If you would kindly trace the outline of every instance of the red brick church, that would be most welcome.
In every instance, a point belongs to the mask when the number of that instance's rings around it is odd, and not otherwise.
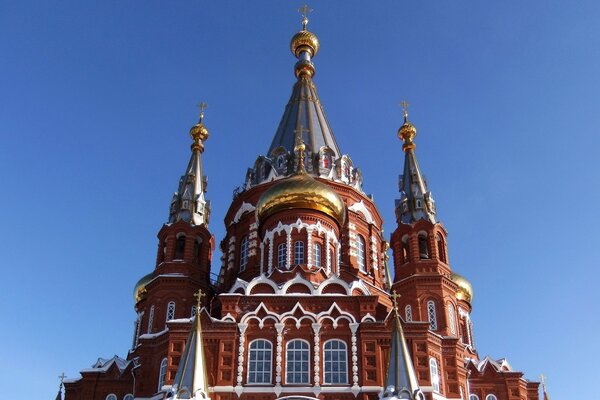
[[[202,114],[198,123],[191,128],[191,157],[170,204],[169,218],[159,231],[156,264],[135,286],[135,329],[132,346],[123,358],[100,359],[82,372],[79,379],[64,380],[65,400],[201,399],[222,400],[356,400],[394,399],[537,400],[539,383],[527,380],[505,360],[479,356],[471,318],[473,291],[469,281],[451,269],[446,229],[438,218],[435,201],[417,161],[415,139],[417,130],[406,114],[398,133],[405,156],[396,205],[397,227],[388,240],[382,233],[382,218],[371,196],[363,192],[361,171],[338,146],[316,91],[314,59],[320,49],[317,36],[308,30],[305,16],[302,29],[292,37],[291,50],[297,61],[294,67],[296,79],[289,100],[266,155],[260,155],[246,174],[244,186],[237,190],[225,218],[226,234],[219,245],[223,255],[217,281],[210,281],[211,261],[216,242],[209,228],[210,204],[207,199],[202,157],[208,133]],[[394,256],[388,263],[388,249]]]

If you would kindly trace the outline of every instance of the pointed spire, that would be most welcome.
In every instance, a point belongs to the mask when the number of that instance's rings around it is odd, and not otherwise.
[[[290,46],[292,53],[298,60],[295,66],[295,74],[298,79],[293,88],[292,94],[283,115],[267,155],[271,156],[277,148],[282,147],[289,153],[294,152],[295,140],[295,133],[302,125],[306,130],[302,134],[302,138],[311,155],[317,154],[322,147],[327,147],[331,149],[335,160],[341,156],[339,149],[320,102],[315,85],[312,79],[315,73],[315,69],[312,59],[318,53],[320,45],[317,36],[313,33],[307,30],[308,19],[307,15],[312,9],[305,5],[299,9],[302,15],[302,22],[303,28],[293,36]]]
[[[197,312],[181,359],[179,365],[172,388],[174,395],[174,399],[198,399],[209,400],[208,383],[206,363],[204,355],[202,335],[201,318],[201,300],[205,295],[200,288],[194,296],[197,298]]]
[[[435,203],[432,195],[422,174],[415,155],[415,150],[416,146],[413,141],[417,132],[416,128],[408,119],[408,103],[404,101],[400,104],[403,108],[404,122],[398,131],[398,137],[404,142],[403,147],[405,154],[404,170],[400,180],[400,189],[401,197],[396,204],[396,214],[398,223],[410,224],[420,220],[427,220],[433,223],[437,222],[436,216]]]
[[[62,391],[64,379],[66,376],[63,371],[59,377],[60,380],[58,392],[55,400],[62,400]]]
[[[543,396],[543,400],[550,400],[549,396],[547,392],[546,386],[545,377],[542,373],[540,376],[541,384],[542,384]]]
[[[397,301],[398,295],[395,290],[392,295],[394,324],[393,326],[390,355],[385,384],[384,393],[381,399],[386,400],[406,399],[409,400],[426,400],[418,384],[418,382],[401,324],[398,312]]]
[[[207,139],[209,135],[208,129],[203,125],[204,112],[207,104],[203,102],[199,104],[200,114],[198,123],[190,129],[190,135],[193,140],[191,147],[192,153],[185,173],[181,178],[179,184],[178,191],[174,193],[171,203],[169,219],[169,223],[173,223],[178,221],[183,220],[193,225],[207,225],[209,221],[210,209],[210,203],[205,199],[206,185],[206,180],[202,171],[202,160],[201,156],[204,150],[204,143]]]

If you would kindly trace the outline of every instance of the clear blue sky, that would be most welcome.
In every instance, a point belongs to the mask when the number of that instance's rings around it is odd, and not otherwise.
[[[155,235],[166,220],[170,198],[188,161],[190,140],[186,133],[197,117],[196,104],[202,99],[209,104],[205,121],[211,132],[204,158],[212,209],[211,229],[219,242],[224,232],[222,220],[234,190],[258,155],[266,152],[292,89],[294,59],[288,50],[289,39],[300,26],[296,2],[120,1],[72,1],[0,2],[0,149],[2,286],[0,304],[3,370],[0,385],[34,399],[53,398],[61,371],[72,378],[100,357],[125,356],[131,342],[134,318],[132,292],[134,283],[153,268],[157,243]],[[599,130],[600,8],[597,1],[558,2],[554,1],[380,1],[372,3],[315,1],[310,26],[323,44],[316,58],[316,83],[339,146],[364,173],[365,190],[374,195],[389,235],[394,229],[393,207],[403,155],[395,132],[401,123],[400,99],[411,102],[410,117],[418,128],[417,155],[437,202],[438,213],[448,230],[451,268],[470,278],[474,286],[475,341],[481,356],[505,357],[532,380],[545,373],[552,398],[568,398],[600,381],[599,355],[598,234],[600,191]]]

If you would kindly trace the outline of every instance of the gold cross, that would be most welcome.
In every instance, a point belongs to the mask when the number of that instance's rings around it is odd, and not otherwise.
[[[394,290],[391,295],[395,312],[397,313],[398,311],[397,299],[402,296],[397,294],[396,290]]]
[[[197,298],[197,315],[199,315],[201,307],[201,298],[207,295],[201,290],[203,289],[199,289],[197,293],[193,294],[195,295],[193,296]]]
[[[308,19],[307,17],[309,13],[313,11],[307,4],[304,4],[303,6],[298,9],[298,11],[302,16],[303,31],[304,29],[305,31],[308,23]]]
[[[305,129],[301,124],[299,128],[300,129],[295,129],[294,132],[296,135],[296,145],[299,145],[304,143],[302,137],[305,132],[307,133],[311,131],[309,129]]]
[[[204,102],[200,102],[197,106],[199,108],[200,112],[200,120],[201,122],[204,116],[204,111],[206,110],[207,106],[208,105]]]
[[[408,111],[409,103],[407,101],[403,100],[400,104],[401,108],[402,106],[404,117],[407,118],[408,116]]]

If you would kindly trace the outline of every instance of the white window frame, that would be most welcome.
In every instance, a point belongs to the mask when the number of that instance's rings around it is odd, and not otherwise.
[[[286,345],[286,384],[310,384],[310,346],[307,341],[300,339],[292,339]],[[300,379],[296,380],[296,374],[300,374]],[[298,343],[302,346],[299,348],[295,348]],[[300,356],[300,360],[296,360],[296,356]],[[292,344],[294,348],[290,348]],[[305,364],[306,368],[302,368]]]
[[[111,393],[106,396],[105,400],[118,400],[118,398],[115,393]]]
[[[339,385],[343,385],[348,384],[348,357],[347,344],[342,340],[336,339],[332,339],[324,342],[323,358],[324,384]],[[332,345],[337,344],[338,348],[332,348],[328,349],[328,345]],[[334,354],[337,355],[337,360],[334,360]],[[328,354],[330,355],[330,359],[328,361]],[[338,377],[337,381],[334,377]]]
[[[161,360],[159,371],[158,384],[158,391],[161,391],[162,387],[164,386],[166,381],[167,367],[167,359],[166,357]]]
[[[437,330],[437,317],[435,303],[432,299],[427,302],[428,317],[430,328],[430,330]]]
[[[148,334],[152,333],[152,328],[154,317],[155,307],[153,304],[150,308],[148,323],[148,327],[147,332]]]
[[[302,241],[295,241],[294,244],[294,265],[298,265],[306,263],[305,262],[304,247],[304,242]]]
[[[479,398],[476,394],[472,394],[469,396],[469,400],[479,400]]]
[[[167,321],[174,319],[175,315],[176,304],[174,301],[170,301],[167,305],[166,320]]]
[[[313,246],[313,265],[316,267],[321,267],[322,265],[322,247],[320,243],[314,243]]]
[[[249,241],[248,236],[244,236],[244,237],[241,242],[240,249],[240,260],[239,271],[243,273],[246,269],[248,264],[249,256]]]
[[[411,305],[406,305],[405,308],[405,321],[408,322],[413,322],[412,309]]]
[[[134,396],[131,394],[126,394],[123,399],[124,400],[134,400]]]
[[[450,330],[453,335],[456,335],[456,320],[454,308],[452,304],[448,304],[447,309],[448,307],[448,316],[449,320]]]
[[[486,400],[497,400],[497,396],[495,394],[489,393],[491,394],[486,395]]]
[[[287,261],[287,243],[284,242],[279,244],[278,249],[278,254],[277,252],[278,260],[277,265],[279,269],[286,267]]]
[[[358,267],[359,267],[359,271],[366,273],[367,271],[366,267],[365,248],[365,242],[364,238],[360,235],[358,235],[356,242],[357,255],[356,255]]]
[[[434,358],[430,358],[429,365],[430,371],[431,385],[434,391],[438,393],[441,393],[441,382],[438,364],[436,359]]]
[[[258,384],[260,385],[272,383],[272,370],[273,362],[272,364],[273,346],[269,340],[263,339],[257,339],[249,342],[248,353],[247,384]],[[260,348],[253,348],[254,345],[257,345],[261,343],[266,347]],[[260,371],[255,368],[261,364],[262,370]],[[254,353],[256,357],[255,361],[252,358]],[[258,359],[262,355],[262,360]],[[261,377],[263,379],[257,379],[257,377]]]

